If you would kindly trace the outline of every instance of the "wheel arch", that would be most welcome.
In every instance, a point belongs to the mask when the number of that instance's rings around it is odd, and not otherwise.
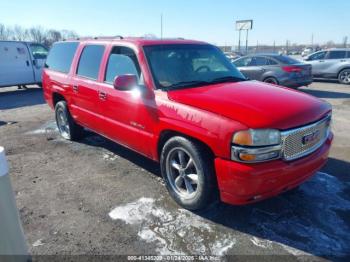
[[[342,67],[339,71],[338,69],[337,78],[339,78],[340,73],[345,70],[350,70],[350,65],[349,65]]]
[[[202,146],[204,150],[208,153],[210,158],[214,160],[215,155],[214,152],[208,144],[201,140],[197,138],[178,131],[173,130],[169,129],[165,129],[167,130],[162,130],[159,136],[157,143],[157,159],[160,160],[160,156],[163,148],[166,142],[171,138],[177,136],[181,136],[193,141],[197,143]]]
[[[61,94],[57,92],[53,92],[52,95],[52,100],[53,106],[54,108],[56,104],[61,101],[65,101],[67,102],[66,98]]]

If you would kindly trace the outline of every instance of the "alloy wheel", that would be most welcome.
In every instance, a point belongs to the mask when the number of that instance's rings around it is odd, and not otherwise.
[[[59,131],[63,138],[64,137],[66,139],[70,139],[70,129],[67,115],[63,108],[58,108],[57,111],[56,116],[56,120]]]
[[[350,70],[346,70],[342,72],[341,72],[339,76],[340,82],[344,83],[345,84],[350,84]]]
[[[173,148],[168,154],[166,161],[166,170],[169,183],[171,187],[177,194],[186,199],[193,198],[196,194],[198,190],[199,177],[198,173],[198,169],[196,164],[189,152],[182,148]]]

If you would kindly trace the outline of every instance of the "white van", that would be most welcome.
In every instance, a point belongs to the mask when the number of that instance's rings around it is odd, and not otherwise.
[[[0,41],[0,87],[9,86],[21,86],[29,84],[36,84],[41,85],[42,80],[41,79],[42,69],[44,66],[48,51],[49,50],[42,45],[37,43],[26,42],[12,41]]]

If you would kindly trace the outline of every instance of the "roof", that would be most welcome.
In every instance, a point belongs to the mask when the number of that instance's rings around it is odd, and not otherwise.
[[[350,51],[350,48],[327,48],[329,49],[319,50],[322,51]]]
[[[134,37],[126,37],[117,36],[113,37],[90,37],[84,38],[68,39],[67,41],[91,42],[125,42],[143,46],[151,45],[172,44],[208,44],[206,43],[201,41],[182,39],[184,38],[168,38],[160,39],[156,38]]]
[[[245,56],[248,57],[261,56],[276,57],[284,56],[283,54],[273,53],[254,53],[256,54],[250,54]]]

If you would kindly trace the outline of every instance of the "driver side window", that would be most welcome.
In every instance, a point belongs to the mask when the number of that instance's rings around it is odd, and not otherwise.
[[[125,47],[114,47],[109,57],[105,77],[105,82],[113,85],[114,78],[117,76],[129,74],[136,75],[140,79],[141,73],[139,64],[136,55],[132,49]]]
[[[243,67],[250,66],[252,61],[252,58],[250,57],[246,57],[248,58],[243,58],[239,60],[238,60],[234,63],[236,67]]]
[[[316,60],[320,60],[325,59],[326,53],[328,52],[322,51],[324,52],[319,52],[314,54],[309,57],[309,58],[311,61]]]
[[[39,44],[30,44],[30,48],[34,59],[46,59],[48,54],[48,50],[43,46]]]

